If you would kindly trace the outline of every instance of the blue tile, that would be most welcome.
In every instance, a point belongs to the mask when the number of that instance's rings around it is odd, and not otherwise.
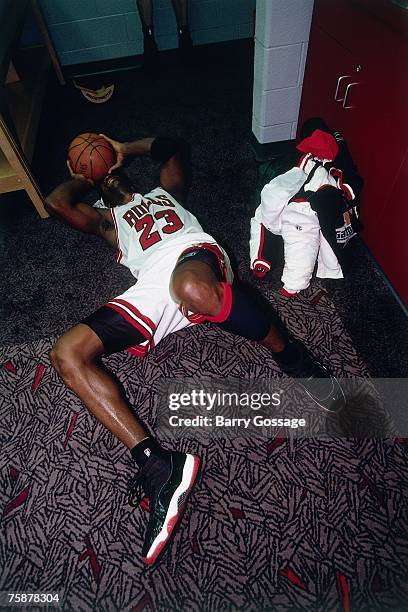
[[[220,27],[218,28],[212,28],[204,30],[200,30],[193,32],[193,43],[199,45],[225,41],[234,39],[234,27]]]
[[[157,36],[156,41],[157,39],[157,43],[159,50],[163,50],[174,49],[178,47],[178,37],[176,31],[172,34],[170,34],[161,36]]]
[[[62,65],[68,65],[79,64],[89,62],[100,61],[108,59],[107,56],[107,51],[108,47],[93,47],[95,48],[83,49],[79,49],[72,51],[64,52],[59,55],[60,59]]]
[[[134,13],[127,13],[124,17],[125,19],[127,35],[127,41],[143,41],[143,36],[142,29],[140,19],[138,14]]]
[[[242,23],[246,23],[252,20],[255,6],[253,0],[220,0],[220,25],[233,25]]]
[[[41,6],[46,20],[49,25],[74,21],[91,18],[95,17],[97,9],[97,0],[41,0]]]
[[[102,17],[110,15],[115,15],[124,14],[130,12],[137,12],[137,0],[96,0],[96,12],[94,16],[98,16]]]
[[[204,1],[199,1],[191,2],[189,13],[191,29],[194,30],[200,30],[219,27],[220,23],[220,13],[219,11],[220,3],[214,0]]]
[[[154,21],[155,31],[157,36],[161,36],[170,35],[177,31],[177,24],[175,16],[173,11],[170,7],[165,9],[155,10],[154,13]]]
[[[238,24],[237,29],[237,38],[253,38],[254,36],[254,22],[252,21],[247,23]]]
[[[69,64],[140,54],[144,48],[140,21],[136,6],[136,0],[41,0],[44,13],[50,26],[50,30],[62,63]],[[253,10],[256,0],[190,0],[189,6],[190,22],[194,44],[205,44],[252,36]],[[171,0],[153,0],[156,37],[160,50],[176,48],[178,44],[175,17],[172,8]]]
[[[143,43],[141,42],[136,43],[130,42],[124,42],[117,45],[108,46],[106,51],[107,55],[107,59],[115,59],[121,57],[126,57],[136,55],[140,55],[143,51]]]
[[[107,45],[110,44],[117,44],[127,39],[126,22],[124,16],[117,16],[113,17],[100,18],[60,24],[51,27],[51,33],[56,47],[59,52],[73,51],[77,49],[81,49]]]

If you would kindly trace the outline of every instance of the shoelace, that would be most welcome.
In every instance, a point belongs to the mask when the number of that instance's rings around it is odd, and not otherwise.
[[[144,498],[148,498],[150,505],[155,501],[159,489],[163,482],[166,478],[163,479],[163,461],[155,457],[154,461],[150,460],[139,473],[128,482],[129,495],[128,497],[129,505],[136,507],[141,503]]]
[[[144,494],[144,490],[146,490],[143,475],[137,475],[131,479],[128,483],[128,502],[130,506],[135,507],[139,506],[143,499],[149,496]]]

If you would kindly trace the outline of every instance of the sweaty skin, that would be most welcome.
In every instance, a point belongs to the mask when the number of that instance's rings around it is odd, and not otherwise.
[[[50,354],[51,363],[65,383],[79,398],[88,410],[118,439],[130,450],[150,434],[137,418],[113,376],[101,365],[100,358],[105,351],[103,344],[95,332],[85,324],[78,324],[68,331],[57,341]],[[73,174],[69,167],[72,179],[58,186],[47,198],[45,204],[47,211],[77,229],[103,237],[114,249],[116,245],[114,227],[109,223],[110,211],[92,208],[81,200],[94,188],[94,184],[82,176]],[[170,290],[176,302],[181,303],[186,310],[205,315],[216,316],[221,309],[224,289],[209,265],[200,261],[186,261],[176,268],[172,276]],[[132,198],[132,187],[128,178],[116,169],[128,155],[149,155],[153,138],[147,138],[128,143],[120,143],[104,136],[111,143],[117,154],[117,163],[110,169],[115,171],[104,180],[99,189],[103,196],[112,206],[127,202]],[[186,193],[186,172],[178,153],[162,164],[160,171],[160,185],[180,201],[184,201]],[[272,352],[284,350],[286,342],[278,330],[271,325],[268,335],[261,343]]]

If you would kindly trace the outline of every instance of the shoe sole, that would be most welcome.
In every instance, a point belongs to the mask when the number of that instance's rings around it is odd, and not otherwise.
[[[185,506],[196,480],[200,465],[200,461],[198,457],[193,455],[188,455],[183,470],[182,480],[173,495],[161,530],[155,539],[147,555],[142,559],[148,566],[152,566],[169,542],[171,536],[182,517]],[[180,496],[183,496],[183,501],[179,504]]]

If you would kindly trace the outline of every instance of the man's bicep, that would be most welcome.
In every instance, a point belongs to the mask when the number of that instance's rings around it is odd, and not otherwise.
[[[64,197],[52,193],[45,199],[44,204],[47,212],[63,221],[75,229],[89,233],[99,233],[98,227],[101,219],[101,215],[89,205],[83,202],[79,202],[72,206]]]
[[[104,217],[98,209],[94,208],[88,204],[80,202],[71,210],[69,223],[77,229],[98,235],[101,233],[101,224],[104,219]]]
[[[182,153],[177,153],[163,164],[160,171],[160,184],[165,190],[178,199],[184,199],[187,193],[190,183],[190,172],[188,164]]]
[[[79,202],[75,207],[66,212],[64,220],[77,230],[96,235],[101,237],[108,241],[111,246],[115,246],[116,242],[116,235],[114,225],[109,211],[95,208],[83,202]]]

